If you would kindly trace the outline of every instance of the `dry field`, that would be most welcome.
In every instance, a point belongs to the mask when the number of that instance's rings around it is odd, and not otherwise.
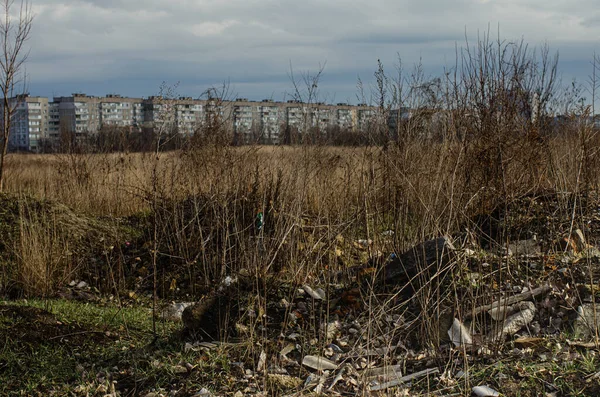
[[[0,294],[13,298],[43,298],[30,304],[49,311],[0,304],[0,334],[10,346],[0,358],[0,379],[4,379],[5,392],[60,392],[93,395],[112,392],[110,378],[118,381],[113,395],[128,395],[155,390],[191,395],[208,383],[217,394],[235,392],[240,377],[230,363],[236,361],[257,369],[264,352],[281,365],[282,335],[299,334],[302,348],[286,357],[299,364],[307,353],[322,355],[331,339],[322,326],[335,317],[340,325],[335,341],[351,341],[341,354],[360,370],[361,355],[368,347],[407,348],[395,356],[375,356],[368,365],[403,364],[405,374],[435,365],[448,373],[413,384],[412,394],[448,389],[469,396],[473,385],[485,382],[509,395],[517,395],[522,374],[546,372],[529,380],[530,391],[521,395],[538,395],[550,385],[565,393],[593,393],[599,385],[578,379],[599,370],[595,356],[581,355],[571,360],[572,366],[545,366],[531,357],[524,361],[512,356],[511,343],[503,345],[493,367],[486,365],[492,356],[473,361],[471,351],[449,349],[446,330],[453,315],[463,320],[473,308],[520,289],[549,283],[562,289],[540,305],[536,316],[548,350],[572,355],[561,334],[550,337],[554,308],[570,306],[567,318],[584,298],[581,287],[597,282],[597,262],[581,254],[557,253],[555,242],[577,229],[583,230],[589,244],[599,244],[600,224],[597,220],[598,144],[595,131],[584,129],[544,140],[513,136],[501,140],[475,139],[468,142],[410,140],[388,147],[207,147],[164,153],[9,155],[4,194],[0,196]],[[239,286],[222,297],[228,304],[207,315],[218,337],[242,341],[238,348],[197,355],[196,350],[183,351],[177,324],[152,321],[146,309],[160,310],[161,302],[207,299],[227,277],[240,277]],[[451,264],[450,278],[425,278],[409,280],[409,290],[399,285],[382,288],[374,283],[389,259],[419,242],[446,235],[453,236],[460,256]],[[269,374],[257,370],[248,390],[263,390],[272,394],[311,391],[298,385],[310,372],[296,365],[283,377],[293,384],[277,384]],[[546,252],[532,261],[502,254],[514,241],[534,238]],[[350,374],[335,387],[349,394],[369,394],[369,382]],[[328,296],[324,304],[297,293],[305,285],[323,286]],[[74,349],[61,339],[49,348],[39,336],[46,331],[54,339],[73,334],[81,348]],[[35,369],[24,384],[16,375],[22,358]],[[74,366],[85,368],[81,379],[68,383],[60,371],[71,372]],[[21,351],[24,346],[46,351],[35,358]],[[562,259],[572,261],[572,273],[562,273]],[[27,329],[23,319],[37,317],[35,329]],[[58,367],[50,358],[56,354],[65,356]],[[487,317],[478,332],[491,332]],[[68,359],[75,350],[87,359]],[[150,335],[158,345],[146,351]],[[455,378],[460,371],[470,374],[470,378]],[[64,387],[48,386],[48,377]],[[23,335],[19,341],[10,338],[16,331]],[[506,383],[494,380],[500,370]],[[493,238],[485,234],[496,227]],[[564,372],[561,382],[553,378]]]

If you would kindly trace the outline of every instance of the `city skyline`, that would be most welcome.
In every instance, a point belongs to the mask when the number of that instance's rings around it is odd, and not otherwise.
[[[358,103],[356,84],[359,76],[368,88],[372,82],[379,58],[391,73],[399,54],[407,71],[421,59],[426,73],[434,78],[455,61],[455,45],[464,46],[465,34],[472,42],[489,29],[494,37],[499,28],[501,38],[508,40],[523,40],[533,47],[548,42],[552,52],[560,52],[559,69],[566,84],[576,77],[582,84],[591,70],[590,64],[600,36],[600,13],[591,1],[568,2],[564,1],[486,1],[464,0],[450,3],[445,1],[395,1],[351,2],[333,1],[323,4],[319,2],[231,1],[224,2],[183,0],[173,1],[151,0],[34,0],[32,4],[35,17],[29,46],[31,50],[27,67],[29,92],[33,95],[52,97],[79,92],[100,96],[113,93],[134,97],[158,95],[162,81],[177,88],[177,95],[198,97],[209,87],[229,80],[231,95],[257,99],[287,100],[293,89],[289,76],[290,64],[296,73],[318,70],[319,65],[326,65],[319,86],[322,101]]]

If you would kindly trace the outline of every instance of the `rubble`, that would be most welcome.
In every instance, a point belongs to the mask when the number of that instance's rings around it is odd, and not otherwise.
[[[304,291],[312,298],[316,300],[324,300],[326,297],[324,293],[320,291],[316,291],[311,288],[310,286],[306,285],[304,285],[303,288]]]
[[[500,396],[500,394],[496,391],[488,386],[474,386],[472,390],[475,395],[479,397],[493,397]]]
[[[178,303],[172,303],[166,306],[162,311],[160,317],[166,320],[173,321],[181,321],[183,312],[187,307],[193,305],[195,302],[182,302]]]
[[[306,355],[302,361],[302,365],[319,371],[330,370],[334,370],[338,368],[338,365],[331,361],[323,357],[310,355]]]
[[[598,325],[600,321],[600,311],[598,306],[600,303],[596,304],[586,303],[578,307],[577,312],[577,317],[574,324],[574,332],[576,337],[579,338],[588,340],[596,337],[598,330]]]
[[[416,276],[420,271],[427,270],[428,275],[435,276],[439,276],[444,270],[455,250],[456,250],[449,237],[445,236],[435,239],[426,241],[415,246],[402,254],[395,256],[385,265],[384,278],[384,282],[389,283],[393,283],[395,279],[408,277],[409,279]]]
[[[522,301],[527,300],[546,294],[552,290],[552,286],[548,285],[543,285],[543,286],[506,298],[501,299],[492,303],[493,304],[485,305],[476,308],[471,312],[467,313],[467,316],[476,316],[484,312],[487,312],[493,310],[505,310],[505,308],[509,306]],[[500,316],[494,313],[494,316],[498,318]]]
[[[525,240],[520,240],[512,242],[508,244],[508,256],[529,257],[540,257],[542,253],[540,245],[537,239],[529,239]]]
[[[418,378],[436,374],[440,372],[438,368],[432,368],[428,369],[402,377],[379,384],[371,385],[369,389],[371,391],[375,391],[384,390],[393,387],[408,383],[413,380]]]
[[[453,344],[458,347],[465,346],[473,346],[473,341],[471,335],[469,331],[459,320],[455,318],[451,327],[448,331],[448,334]]]
[[[488,340],[495,342],[503,340],[506,337],[514,334],[519,331],[519,330],[533,321],[536,310],[536,306],[531,302],[528,301],[524,302],[520,302],[519,305],[520,311],[510,316],[503,322],[499,326],[497,331],[489,336]]]

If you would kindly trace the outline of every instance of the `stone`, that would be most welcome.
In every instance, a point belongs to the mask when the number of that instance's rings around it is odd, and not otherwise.
[[[185,309],[189,306],[193,305],[195,302],[182,302],[178,303],[172,303],[165,307],[161,314],[161,317],[166,320],[173,321],[179,321],[182,319],[182,315]]]
[[[396,280],[408,278],[409,280],[421,273],[427,281],[434,277],[439,277],[448,270],[447,266],[456,250],[449,237],[440,237],[435,239],[429,240],[415,246],[400,255],[391,258],[385,265],[384,282],[394,284]]]
[[[380,381],[387,381],[402,378],[402,365],[388,365],[383,367],[373,368],[367,369],[363,371],[363,375],[367,378],[376,378]]]
[[[306,355],[302,361],[302,365],[317,370],[321,371],[326,370],[333,370],[337,369],[338,365],[331,361],[323,357],[318,356]]]
[[[216,295],[212,294],[205,297],[201,301],[187,307],[183,310],[182,319],[185,328],[189,331],[203,331],[203,333],[214,337],[219,328],[217,323],[218,313],[215,313],[218,299]]]
[[[576,338],[589,339],[594,338],[598,329],[598,324],[600,321],[600,303],[596,304],[596,311],[593,303],[587,303],[578,307],[577,312],[577,317],[574,324],[574,330]]]
[[[536,239],[528,239],[526,240],[519,240],[509,243],[508,248],[508,256],[527,257],[537,257],[541,256],[541,247]]]
[[[456,347],[467,346],[472,346],[473,342],[470,331],[461,323],[458,319],[454,318],[453,323],[451,327],[448,331],[448,335],[453,343]]]
[[[479,397],[493,397],[500,396],[499,392],[496,391],[488,386],[475,386],[472,390],[475,395]]]
[[[326,297],[323,296],[318,292],[314,290],[309,286],[308,285],[304,285],[303,288],[306,293],[312,298],[316,300],[322,300]]]
[[[84,281],[80,281],[76,286],[76,288],[81,289],[87,288],[88,286],[88,284]]]
[[[520,311],[508,317],[500,326],[495,333],[491,334],[489,339],[492,341],[502,341],[506,337],[514,334],[522,328],[532,322],[536,312],[536,308],[533,302],[525,301],[518,304]]]
[[[282,374],[278,374],[268,373],[267,378],[270,383],[275,385],[281,388],[289,389],[299,387],[302,383],[302,379],[288,375]]]
[[[213,396],[212,392],[205,388],[202,388],[202,389],[192,396],[193,397],[209,397]]]
[[[267,356],[264,350],[263,349],[260,354],[256,369],[257,373],[258,372],[264,371],[267,358]]]

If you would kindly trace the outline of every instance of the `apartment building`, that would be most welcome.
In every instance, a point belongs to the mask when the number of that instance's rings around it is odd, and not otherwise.
[[[143,122],[143,100],[140,98],[134,98],[122,97],[116,94],[112,94],[98,99],[99,122],[100,126],[117,126],[121,127],[130,126],[140,127]]]
[[[204,106],[203,101],[195,100],[190,97],[181,97],[174,103],[175,123],[179,132],[188,135],[193,134],[204,119]]]
[[[307,123],[307,107],[303,104],[297,101],[289,100],[285,106],[284,104],[285,119],[285,123],[289,128],[293,128],[303,132]]]
[[[104,126],[129,127],[141,127],[144,121],[143,99],[139,98],[130,98],[112,94],[102,97],[89,96],[82,93],[76,93],[66,97],[54,97],[53,102],[49,104],[48,122],[49,127],[47,136],[51,139],[59,139],[62,133],[72,134],[76,139],[97,131]]]
[[[276,144],[280,144],[280,132],[283,121],[283,117],[284,113],[279,105],[271,100],[264,100],[256,107],[257,125],[260,130],[260,135],[263,139],[265,143]]]
[[[357,117],[352,106],[350,106],[346,103],[338,103],[335,110],[336,114],[335,113],[335,118],[337,122],[337,126],[341,129],[352,129],[356,125],[356,121]]]
[[[332,105],[327,105],[323,103],[316,103],[318,105],[309,110],[311,117],[311,127],[316,128],[323,131],[329,127],[337,125],[337,121],[335,112],[335,107]]]
[[[85,136],[88,132],[99,130],[101,117],[100,110],[100,99],[96,97],[91,97],[81,93],[76,93],[68,97],[54,97],[52,106],[53,108],[53,113],[58,112],[58,124],[52,122],[49,134],[50,138],[58,139],[63,134],[71,134],[75,139]]]
[[[253,141],[254,111],[251,101],[250,103],[246,98],[237,98],[231,106],[231,120],[232,130],[234,137],[234,141],[237,143],[244,143]]]
[[[372,128],[373,124],[377,122],[378,111],[376,108],[367,106],[366,104],[359,104],[357,108],[357,118],[356,116],[358,130],[363,131],[368,131]]]
[[[177,131],[183,134],[192,134],[204,127],[218,125],[221,133],[232,133],[236,143],[253,143],[278,144],[283,142],[283,132],[292,130],[295,135],[317,130],[324,133],[331,127],[356,130],[368,128],[377,114],[377,109],[366,105],[355,106],[344,103],[333,104],[317,103],[306,104],[298,101],[276,102],[270,99],[259,101],[250,101],[246,98],[238,98],[233,101],[223,101],[214,99],[204,100],[182,97],[176,99],[157,96],[146,98],[131,98],[113,94],[102,97],[89,96],[82,93],[75,93],[70,96],[54,97],[52,103],[46,98],[26,96],[12,101],[20,101],[11,146],[15,150],[39,150],[41,138],[49,138],[57,143],[66,132],[74,140],[96,132],[101,128],[108,126],[138,128],[160,128],[165,132]]]
[[[43,137],[48,135],[48,114],[49,110],[48,103],[48,99],[43,97],[33,97],[26,94],[14,97],[9,100],[9,105],[13,112],[10,129],[9,140],[9,150],[14,151],[38,151]],[[2,112],[0,112],[0,123],[2,119]]]

